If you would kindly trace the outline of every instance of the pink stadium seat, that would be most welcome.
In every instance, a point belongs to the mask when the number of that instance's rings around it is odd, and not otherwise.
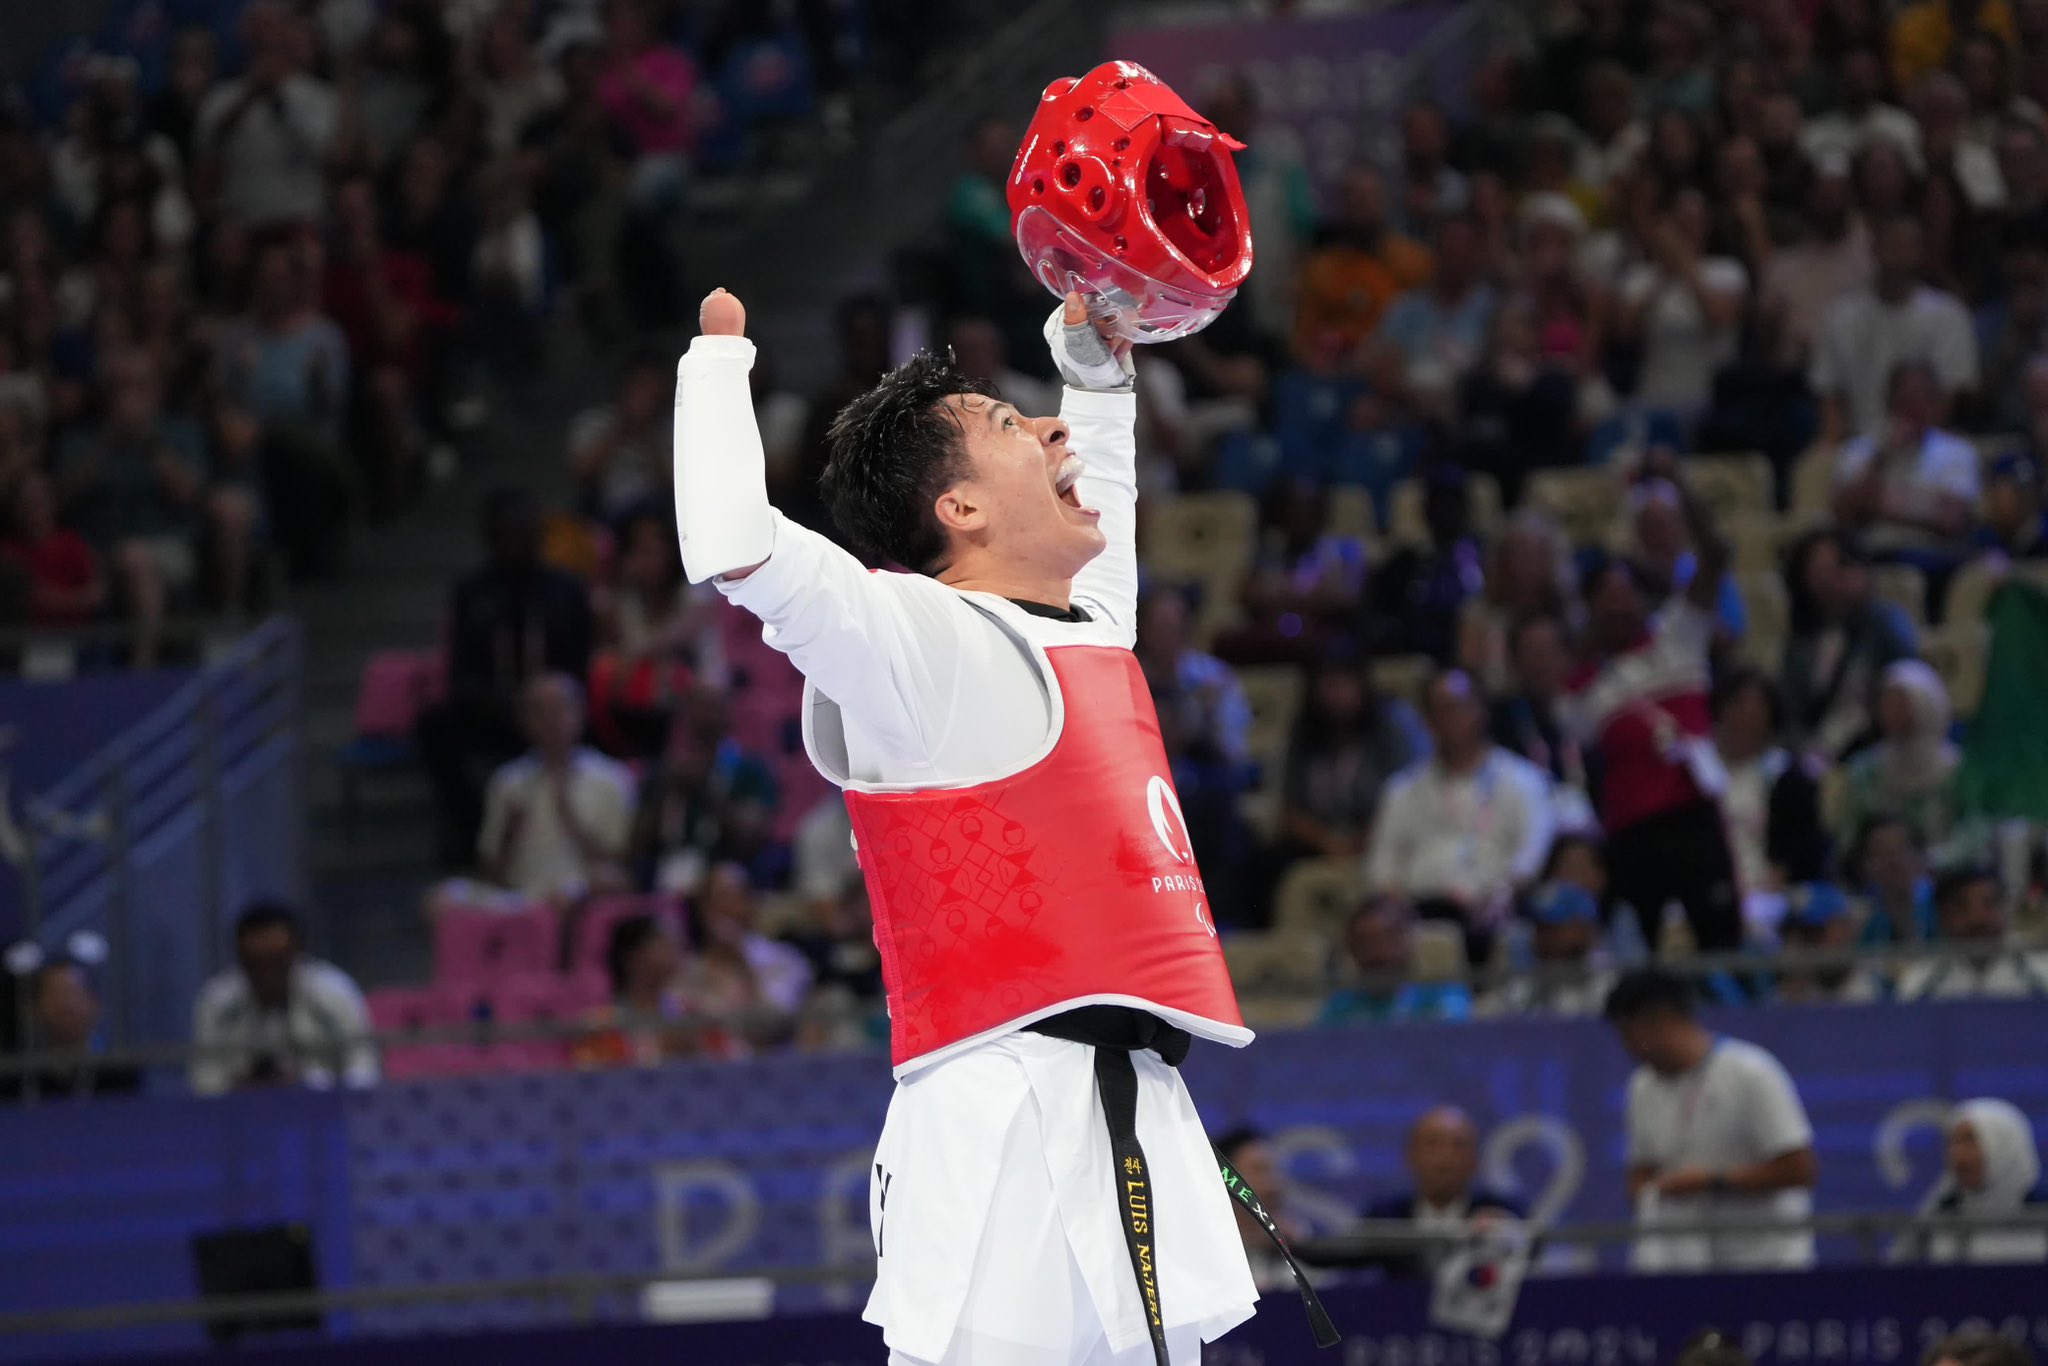
[[[672,932],[680,935],[682,928],[680,908],[671,897],[622,895],[595,897],[582,907],[573,934],[573,946],[569,959],[569,970],[572,975],[593,975],[602,984],[607,976],[606,951],[613,928],[621,921],[637,915],[651,914],[664,921]],[[603,988],[598,999],[603,999]]]
[[[367,1002],[373,1026],[381,1034],[447,1029],[460,1022],[447,997],[436,988],[402,987],[377,989],[368,993]],[[392,1080],[445,1075],[457,1068],[461,1045],[450,1042],[413,1044],[385,1043],[381,1053],[384,1075]]]
[[[391,650],[376,651],[365,665],[358,690],[354,720],[358,737],[397,739],[410,738],[418,712],[445,693],[445,658],[440,650]]]
[[[559,939],[557,917],[551,909],[538,907],[516,912],[453,908],[443,911],[435,924],[435,972],[438,981],[493,981],[514,973],[552,971],[556,965]]]
[[[586,1014],[611,1003],[611,992],[608,978],[601,973],[573,972],[563,978],[561,989],[563,998],[578,1015]]]
[[[504,1026],[572,1022],[582,1013],[571,980],[552,973],[544,974],[524,974],[495,983],[491,990],[495,1021]],[[566,1036],[507,1040],[489,1048],[494,1066],[512,1070],[541,1070],[566,1066],[570,1059],[572,1040]]]

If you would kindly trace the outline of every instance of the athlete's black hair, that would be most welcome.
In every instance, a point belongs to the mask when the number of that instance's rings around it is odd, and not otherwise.
[[[971,393],[995,398],[994,386],[959,373],[949,353],[920,351],[838,412],[828,432],[829,461],[820,479],[821,494],[837,525],[858,552],[927,574],[942,568],[948,546],[933,506],[937,496],[964,474],[966,455],[960,418],[943,404],[948,395]]]

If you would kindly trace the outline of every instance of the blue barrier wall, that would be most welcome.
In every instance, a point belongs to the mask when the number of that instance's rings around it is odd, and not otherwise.
[[[1664,1366],[1700,1326],[1715,1326],[1740,1342],[1758,1366],[1916,1366],[1925,1350],[1960,1328],[1994,1331],[2048,1353],[2048,1324],[2038,1267],[1822,1270],[1793,1276],[1709,1275],[1644,1280],[1602,1276],[1531,1282],[1525,1287],[1510,1331],[1494,1343],[1436,1329],[1427,1322],[1426,1287],[1415,1283],[1332,1289],[1324,1299],[1344,1338],[1336,1351],[1318,1352],[1292,1295],[1270,1296],[1254,1319],[1205,1349],[1206,1366]],[[748,1322],[657,1327],[621,1325],[391,1341],[362,1340],[266,1353],[281,1366],[559,1366],[563,1363],[602,1363],[606,1366],[878,1366],[885,1354],[879,1330],[846,1311]],[[195,1354],[164,1361],[161,1366],[205,1366],[225,1358]]]
[[[292,1217],[312,1223],[328,1285],[393,1286],[557,1274],[847,1264],[868,1256],[865,1172],[891,1087],[884,1057],[869,1055],[679,1065],[657,1071],[538,1075],[396,1085],[351,1096],[245,1095],[218,1101],[150,1097],[0,1115],[0,1312],[113,1302],[191,1291],[187,1236],[198,1229]],[[1487,1181],[1526,1197],[1539,1213],[1565,1220],[1622,1218],[1621,1099],[1628,1064],[1604,1028],[1594,1021],[1519,1021],[1265,1035],[1247,1051],[1199,1048],[1186,1071],[1212,1129],[1250,1119],[1275,1133],[1292,1180],[1294,1208],[1327,1228],[1402,1181],[1399,1153],[1405,1128],[1425,1105],[1451,1100],[1470,1110],[1482,1128]],[[1719,1023],[1775,1051],[1796,1078],[1818,1131],[1821,1211],[1915,1208],[1939,1173],[1938,1121],[1946,1100],[1990,1093],[2015,1100],[2048,1132],[2048,1004],[2015,1002],[1728,1013]],[[488,1304],[361,1313],[358,1331],[531,1325],[567,1311]],[[778,1302],[791,1311],[857,1307],[865,1286],[789,1287]],[[0,1341],[0,1360],[26,1360],[54,1344]],[[155,1335],[165,1345],[197,1339],[189,1328]]]

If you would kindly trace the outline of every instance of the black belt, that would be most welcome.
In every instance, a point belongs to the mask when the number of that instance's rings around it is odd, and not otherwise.
[[[1103,1105],[1112,1154],[1113,1176],[1125,1238],[1145,1314],[1156,1366],[1171,1366],[1161,1315],[1153,1232],[1154,1207],[1147,1163],[1136,1133],[1137,1082],[1131,1053],[1150,1049],[1170,1066],[1178,1067],[1192,1047],[1192,1035],[1144,1011],[1120,1006],[1087,1006],[1029,1025],[1029,1031],[1093,1046],[1096,1083]],[[1283,1257],[1294,1278],[1319,1347],[1334,1346],[1341,1339],[1302,1268],[1250,1185],[1213,1146],[1227,1190],[1254,1216]]]

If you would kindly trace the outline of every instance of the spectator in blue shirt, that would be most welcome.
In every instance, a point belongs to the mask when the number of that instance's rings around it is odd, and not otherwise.
[[[1850,867],[1864,889],[1868,907],[1859,942],[1866,946],[1910,945],[1931,942],[1938,934],[1932,882],[1928,875],[1924,837],[1910,821],[1898,816],[1882,813],[1865,822],[1855,839]]]
[[[350,387],[350,359],[347,343],[338,325],[314,306],[315,284],[309,266],[299,258],[300,248],[287,238],[264,245],[255,258],[250,312],[225,328],[216,351],[223,391],[267,426],[315,432],[331,441],[338,437]]]
[[[104,358],[101,421],[69,431],[61,445],[55,476],[66,516],[113,566],[137,626],[131,661],[138,668],[155,664],[168,600],[197,580],[201,533],[219,534],[225,525],[220,505],[206,492],[207,462],[203,436],[192,423],[164,414],[162,378],[154,361],[143,351],[114,352]]]
[[[1434,272],[1429,283],[1398,295],[1379,325],[1377,343],[1399,357],[1401,375],[1410,396],[1421,402],[1431,395],[1446,399],[1484,354],[1496,304],[1495,290],[1483,279],[1484,234],[1469,215],[1457,214],[1441,219],[1434,232]]]
[[[1354,912],[1346,928],[1346,946],[1363,980],[1359,986],[1339,990],[1327,1000],[1319,1018],[1322,1024],[1384,1023],[1417,1020],[1464,1020],[1473,1014],[1470,991],[1463,983],[1421,983],[1402,980],[1410,968],[1414,921],[1412,909],[1398,896],[1382,894],[1370,898]]]

